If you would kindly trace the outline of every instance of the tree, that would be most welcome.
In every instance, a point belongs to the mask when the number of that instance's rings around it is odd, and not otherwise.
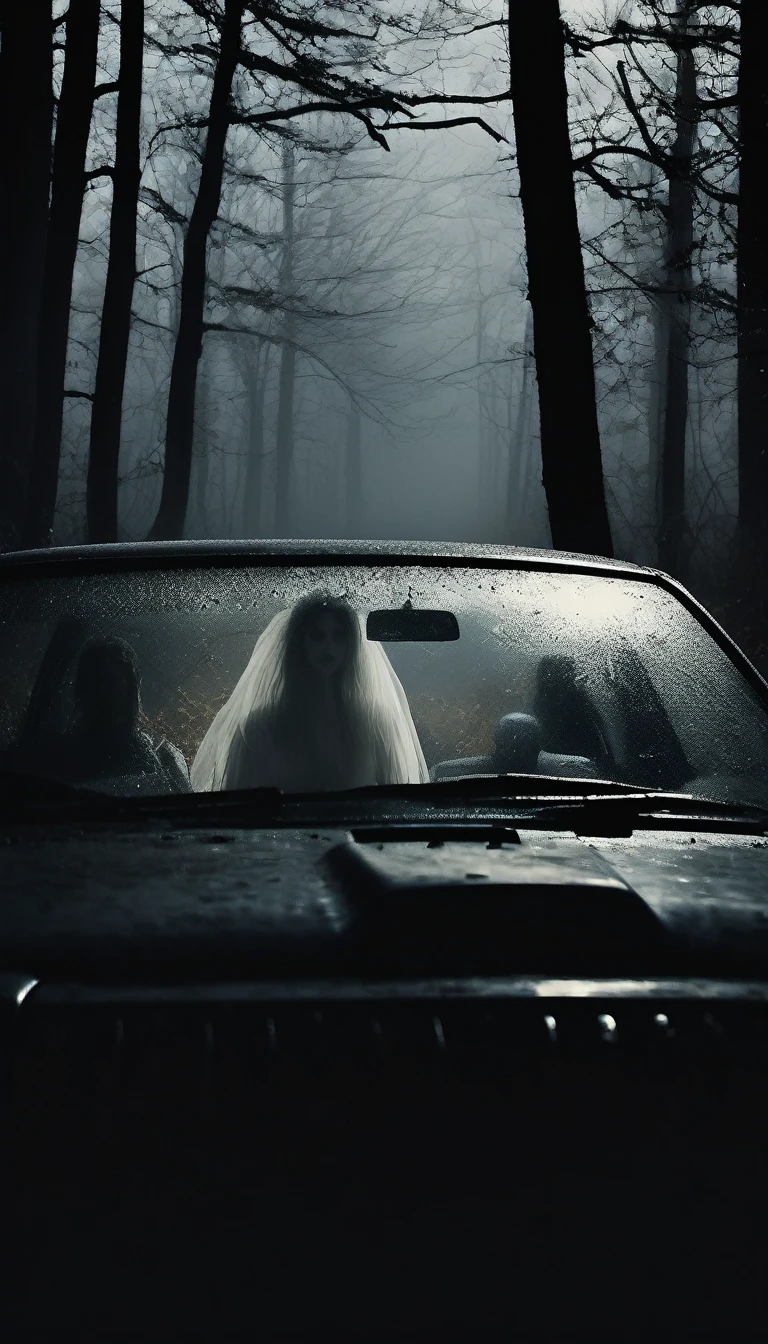
[[[223,279],[208,278],[208,308],[212,317],[226,305],[226,322],[206,321],[206,331],[236,339],[238,349],[274,350],[278,398],[274,427],[276,443],[269,455],[276,466],[274,529],[288,536],[296,526],[298,504],[296,442],[317,443],[315,429],[319,410],[338,415],[339,426],[333,452],[338,459],[343,455],[350,400],[375,419],[398,397],[392,386],[415,372],[412,359],[407,370],[391,365],[392,333],[417,320],[418,306],[427,299],[435,306],[434,280],[444,266],[418,210],[431,209],[423,184],[368,164],[373,155],[378,165],[378,150],[349,144],[335,119],[327,114],[313,130],[273,132],[243,167],[240,152],[250,139],[233,132],[227,165],[228,205],[215,230]],[[261,478],[259,449],[259,488],[269,509],[270,482]],[[303,391],[310,386],[320,397],[311,410]],[[243,371],[248,403],[255,405],[248,371]],[[411,402],[411,387],[400,389],[401,400]],[[322,470],[323,488],[330,486],[331,472]],[[317,504],[323,492],[310,487],[311,496]],[[262,223],[258,231],[248,222],[256,218]]]
[[[250,334],[277,353],[269,385],[277,387],[280,361],[287,393],[291,363],[309,376],[296,390],[291,436],[283,413],[281,446],[310,425],[310,399],[343,421],[349,397],[371,418],[373,388],[385,404],[397,377],[387,322],[398,306],[376,260],[373,236],[357,252],[351,270],[322,276],[320,286],[308,289],[318,236],[312,226],[298,242],[299,269],[290,302],[281,292],[279,228],[265,267],[266,286],[255,285],[249,311],[224,296],[224,278],[236,283],[263,243],[263,214],[269,210],[269,190],[259,183],[259,168],[289,134],[326,164],[352,126],[380,156],[389,127],[424,130],[454,121],[423,122],[411,111],[429,102],[473,100],[421,94],[420,74],[408,75],[402,98],[390,90],[380,63],[381,51],[401,52],[441,27],[429,14],[421,28],[422,0],[389,13],[375,0],[341,0],[330,9],[321,4],[264,6],[241,0],[247,19],[230,45],[232,75],[219,98],[227,52],[225,0],[187,0],[180,6],[155,8],[147,25],[141,143],[147,147],[147,181],[137,213],[134,188],[138,172],[138,97],[143,75],[137,59],[132,92],[127,51],[123,50],[117,78],[116,37],[141,28],[141,6],[125,6],[120,29],[112,11],[102,6],[101,56],[109,70],[110,87],[119,93],[117,120],[92,118],[89,152],[96,165],[84,178],[113,177],[112,191],[88,192],[75,264],[69,340],[71,378],[59,377],[57,395],[66,394],[65,456],[61,459],[61,434],[49,434],[49,482],[36,539],[48,537],[59,487],[58,525],[69,540],[77,537],[83,498],[84,444],[89,438],[87,535],[103,540],[116,537],[118,464],[130,489],[122,492],[121,524],[130,531],[179,536],[183,527],[192,455],[189,441],[200,347],[208,332],[225,332],[221,309],[239,325],[259,312]],[[231,452],[219,451],[208,492],[228,495],[220,517],[230,517]],[[281,456],[281,509],[290,498],[290,473],[297,465],[291,442]],[[158,233],[158,218],[169,224],[185,255],[175,276],[172,253]],[[229,192],[241,167],[251,176],[250,197],[238,207]],[[73,0],[67,20],[71,35],[81,12],[96,15],[95,0]],[[71,42],[60,119],[65,124],[77,46]],[[218,247],[229,277],[210,275],[208,248]],[[165,435],[168,449],[159,511],[152,496],[163,466],[159,447]],[[222,417],[229,433],[245,399],[238,393]],[[136,353],[125,373],[131,287],[135,309],[130,348]],[[221,148],[218,192],[210,193],[216,135]],[[342,218],[362,193],[353,185],[342,200]],[[341,461],[344,450],[343,422],[331,449]],[[120,405],[124,393],[126,431],[120,448]],[[125,116],[132,98],[135,114],[129,135]],[[185,314],[183,322],[167,312],[166,300]],[[323,440],[312,425],[302,442]],[[316,144],[304,132],[318,118]],[[135,277],[138,212],[141,258]],[[200,97],[200,78],[209,79],[210,94]],[[190,154],[201,166],[186,179]],[[371,346],[354,339],[358,323]],[[83,106],[88,78],[76,86]],[[227,181],[225,209],[221,208],[222,182]],[[265,432],[273,429],[270,404]],[[480,119],[459,116],[461,125]],[[76,220],[69,238],[76,245]],[[66,330],[58,348],[67,349]]]
[[[35,3],[7,4],[3,7],[0,64],[0,125],[2,129],[2,176],[6,198],[0,217],[0,245],[3,262],[0,286],[0,546],[14,546],[19,542],[30,476],[37,397],[37,367],[40,312],[48,221],[53,113],[53,39],[51,3],[39,0]]]
[[[294,243],[295,237],[294,214],[296,188],[294,147],[290,139],[285,139],[282,158],[282,192],[283,212],[280,290],[284,307],[282,326],[277,425],[277,469],[275,511],[275,531],[277,536],[290,536],[290,483],[293,452],[293,406],[296,358],[293,287],[294,283]]]
[[[93,395],[87,487],[87,529],[89,542],[109,542],[118,540],[118,473],[124,384],[130,334],[132,300],[136,269],[137,209],[141,176],[140,153],[140,127],[144,37],[144,0],[133,0],[121,6],[120,33],[120,65],[110,226],[109,255],[102,313],[97,366]]]
[[[94,98],[100,10],[99,0],[72,0],[66,15],[66,38],[65,61],[58,104],[51,190],[51,199],[41,299],[37,365],[37,409],[32,460],[32,488],[29,494],[24,541],[31,546],[45,544],[52,533],[58,483],[72,284],[78,244],[83,197],[86,181],[85,164]]]
[[[699,0],[640,0],[632,24],[617,16],[607,31],[567,35],[576,52],[622,48],[624,59],[617,60],[612,99],[598,109],[587,99],[589,114],[579,118],[573,132],[580,149],[573,162],[577,172],[622,206],[613,223],[614,250],[609,256],[602,241],[591,249],[621,285],[632,284],[647,297],[653,346],[648,419],[651,513],[655,522],[657,554],[663,567],[679,575],[684,567],[682,542],[689,530],[686,505],[686,453],[689,430],[689,372],[692,359],[693,314],[720,313],[733,306],[732,299],[708,281],[706,255],[722,258],[727,247],[728,215],[736,199],[728,187],[732,155],[722,113],[735,101],[714,91],[702,98],[698,87],[723,81],[734,37],[731,26],[704,14]],[[653,216],[658,220],[660,254],[647,261],[654,244]],[[640,245],[632,232],[635,228],[643,234]]]
[[[768,9],[762,0],[740,0],[741,38],[738,97],[740,115],[737,256],[737,312],[739,475],[739,521],[743,547],[753,561],[759,556],[764,567],[768,546],[766,542],[768,507],[768,246],[762,193],[768,156],[768,82],[766,78],[764,57],[768,40]]]
[[[530,453],[531,388],[533,336],[532,316],[529,306],[526,318],[520,388],[514,430],[511,421],[511,395],[508,402],[509,455],[506,500],[506,535],[511,540],[517,533],[524,509]]]
[[[692,46],[683,40],[678,46],[676,56],[675,137],[667,163],[668,184],[666,268],[667,297],[666,310],[668,343],[665,408],[660,463],[660,501],[661,507],[659,553],[662,568],[674,574],[680,574],[681,553],[685,524],[686,439],[688,426],[691,296],[693,285],[694,211],[693,160],[698,119],[696,62]],[[682,0],[674,22],[675,35],[685,38],[691,21],[693,6],[689,0]]]
[[[240,56],[243,0],[225,0],[219,51],[213,81],[199,187],[191,215],[184,246],[179,327],[173,358],[168,403],[163,487],[158,511],[150,535],[152,539],[165,540],[182,536],[189,495],[194,429],[194,392],[203,339],[207,249],[209,232],[218,214],[223,176],[225,143],[230,121],[230,105],[233,81]]]
[[[521,202],[523,214],[540,412],[543,477],[553,546],[562,549],[612,555],[612,544],[606,504],[596,404],[591,329],[573,181],[564,59],[565,45],[558,0],[539,0],[534,4],[509,4],[509,33],[512,99]]]
[[[444,28],[430,18],[421,28],[408,13],[383,15],[375,1],[341,0],[329,10],[319,3],[297,11],[290,3],[264,7],[250,0],[224,0],[223,8],[212,0],[190,0],[190,7],[220,39],[211,47],[197,41],[174,47],[199,63],[202,59],[216,62],[208,118],[191,118],[197,129],[207,128],[200,182],[185,241],[180,320],[169,389],[164,477],[160,505],[150,535],[155,539],[182,535],[189,491],[196,373],[204,331],[216,328],[205,321],[207,239],[219,209],[227,131],[233,125],[249,127],[262,135],[270,128],[319,113],[341,114],[356,119],[383,150],[390,148],[381,130],[370,116],[375,109],[390,117],[404,114],[406,121],[390,123],[400,129],[413,127],[409,106],[448,101],[472,102],[471,98],[446,99],[443,95],[398,94],[360,71],[360,47],[366,48],[371,72],[381,76],[380,46],[387,34],[395,45],[435,32],[445,36]],[[290,444],[288,427],[295,359],[286,325],[281,341],[285,364],[280,422],[282,454],[278,453],[278,528],[286,528],[289,515]],[[478,121],[497,141],[503,138],[474,116],[419,124],[419,129]],[[243,11],[250,15],[245,41],[240,44]],[[238,70],[244,76],[235,92],[234,81]]]

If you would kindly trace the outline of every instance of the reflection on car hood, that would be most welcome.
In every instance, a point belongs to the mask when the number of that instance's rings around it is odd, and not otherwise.
[[[704,974],[763,977],[768,966],[768,842],[752,837],[645,831],[625,839],[578,839],[571,833],[518,830],[493,841],[481,836],[446,843],[425,839],[356,842],[346,830],[232,830],[144,831],[98,827],[73,835],[71,829],[19,827],[0,847],[0,970],[107,981],[111,978],[226,978],[303,974],[406,973],[419,923],[419,972],[519,974]],[[616,935],[607,931],[606,911],[619,919]],[[574,934],[563,941],[564,911],[571,920]],[[599,966],[589,951],[602,943]]]

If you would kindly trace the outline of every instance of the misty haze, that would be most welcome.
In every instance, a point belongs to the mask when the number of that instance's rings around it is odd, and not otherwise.
[[[765,498],[763,378],[761,347],[764,259],[751,235],[750,156],[762,154],[764,126],[741,151],[737,119],[752,76],[739,59],[739,8],[666,0],[564,6],[537,5],[509,14],[497,3],[251,6],[236,0],[145,1],[110,9],[93,0],[56,1],[48,18],[45,6],[10,6],[3,30],[2,79],[9,209],[4,220],[2,542],[5,547],[156,538],[440,538],[595,551],[658,565],[686,579],[760,655],[759,612],[734,614],[744,548],[754,557]],[[554,95],[565,70],[580,253],[563,212]],[[575,331],[579,284],[589,306],[590,327]],[[548,409],[543,453],[538,392]],[[751,106],[742,108],[742,130],[753,127]],[[750,295],[736,293],[739,263]]]

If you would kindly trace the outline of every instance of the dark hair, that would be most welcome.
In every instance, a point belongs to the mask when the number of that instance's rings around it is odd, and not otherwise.
[[[317,679],[310,667],[306,652],[305,638],[313,623],[320,615],[333,615],[344,629],[347,643],[343,664],[333,676],[332,686],[340,712],[339,731],[346,740],[350,751],[354,751],[365,736],[364,717],[366,710],[361,682],[361,631],[359,619],[346,599],[321,592],[307,595],[296,603],[291,611],[286,629],[279,691],[274,706],[281,725],[280,731],[290,738],[302,739],[306,733],[311,731],[316,711],[310,689]]]
[[[347,655],[337,675],[340,691],[344,694],[353,688],[345,684],[353,678],[360,644],[360,625],[355,613],[346,599],[317,592],[300,599],[291,611],[285,636],[284,674],[283,693],[289,702],[302,692],[306,684],[306,661],[305,638],[313,623],[321,615],[333,615],[343,628],[347,641]]]

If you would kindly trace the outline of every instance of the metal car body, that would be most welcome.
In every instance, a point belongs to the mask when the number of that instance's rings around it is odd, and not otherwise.
[[[0,834],[0,941],[6,1140],[14,1169],[8,1210],[13,1329],[27,1337],[266,1339],[754,1339],[765,1331],[765,1121],[768,1030],[768,808],[755,797],[663,786],[671,757],[663,745],[642,780],[604,778],[587,753],[548,750],[532,772],[493,773],[493,751],[458,751],[433,763],[432,783],[307,797],[274,792],[127,796],[36,783],[6,771]],[[768,687],[719,627],[674,580],[618,562],[500,547],[281,542],[134,546],[14,554],[0,558],[0,595],[26,583],[136,581],[137,603],[148,600],[147,576],[194,572],[198,585],[221,573],[289,573],[299,589],[317,569],[384,574],[381,584],[414,573],[471,575],[481,584],[521,575],[613,579],[667,600],[705,633],[768,732]]]

